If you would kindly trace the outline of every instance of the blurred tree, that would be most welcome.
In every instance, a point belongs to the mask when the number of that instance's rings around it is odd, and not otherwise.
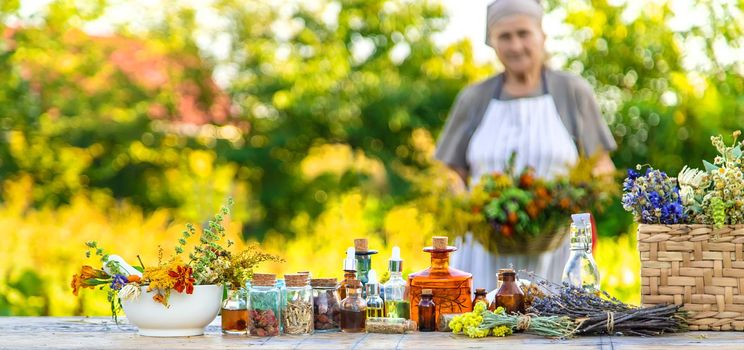
[[[587,78],[594,87],[604,114],[619,144],[613,158],[619,168],[633,167],[637,164],[651,164],[674,175],[685,165],[702,168],[702,159],[711,159],[716,152],[710,145],[709,137],[721,133],[728,134],[744,124],[744,58],[734,53],[744,47],[741,39],[744,28],[744,3],[732,1],[693,1],[692,10],[703,19],[689,24],[689,16],[678,18],[685,4],[671,1],[651,1],[640,6],[627,2],[621,3],[603,0],[587,1],[549,1],[549,9],[563,15],[564,22],[572,27],[567,38],[579,43],[581,48],[576,55],[566,55],[566,68]],[[631,219],[618,204],[600,219],[601,232],[616,234],[627,228]]]
[[[0,79],[0,125],[4,141],[0,146],[0,174],[5,178],[28,174],[34,181],[33,203],[38,205],[67,203],[74,194],[83,191],[103,191],[119,198],[126,198],[149,210],[161,207],[180,207],[187,201],[178,183],[172,181],[175,172],[180,172],[193,161],[192,150],[206,149],[210,141],[200,139],[199,127],[208,123],[225,123],[229,120],[230,98],[211,81],[212,68],[202,61],[195,44],[174,47],[170,41],[134,37],[126,33],[105,37],[89,35],[79,29],[82,23],[95,19],[105,10],[105,1],[86,3],[54,1],[48,7],[40,24],[18,22],[12,26],[2,21],[3,44],[0,48]],[[18,6],[2,8],[8,17],[18,10]],[[226,190],[218,191],[218,203],[223,200]],[[188,173],[198,172],[198,166],[185,168]],[[215,179],[208,179],[205,184],[212,184]]]
[[[444,28],[446,21],[443,7],[435,2],[425,2],[372,0],[295,2],[275,6],[263,1],[226,1],[219,6],[220,15],[230,20],[228,31],[232,38],[230,62],[236,72],[230,91],[252,128],[244,148],[226,151],[229,160],[257,168],[250,180],[265,211],[251,232],[261,234],[271,229],[289,233],[290,220],[300,213],[307,213],[314,217],[322,211],[325,197],[368,183],[364,174],[353,169],[334,177],[323,176],[308,180],[301,172],[300,164],[314,146],[340,143],[382,162],[386,176],[384,187],[370,188],[390,204],[405,200],[410,184],[400,176],[403,167],[423,168],[427,161],[418,159],[411,145],[412,131],[417,128],[436,130],[442,126],[455,95],[464,84],[486,75],[489,69],[474,63],[470,44],[462,43],[443,51],[435,46],[433,36]]]

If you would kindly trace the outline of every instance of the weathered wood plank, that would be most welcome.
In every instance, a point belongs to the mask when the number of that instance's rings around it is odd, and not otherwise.
[[[504,338],[471,339],[447,333],[411,333],[403,335],[320,333],[309,336],[285,336],[266,338],[220,335],[219,318],[209,326],[204,336],[175,338],[158,338],[142,337],[136,334],[136,328],[128,324],[125,318],[117,326],[110,318],[100,317],[87,318],[81,317],[0,317],[0,348],[49,349],[133,349],[141,350],[170,348],[189,349],[317,349],[321,350],[344,349],[429,349],[437,350],[506,348],[535,349],[666,349],[676,346],[688,347],[709,346],[735,347],[744,344],[744,332],[694,332],[653,337],[583,337],[567,340],[556,340],[522,334]]]

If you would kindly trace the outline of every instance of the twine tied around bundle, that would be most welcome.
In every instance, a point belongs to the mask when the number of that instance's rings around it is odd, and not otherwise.
[[[614,330],[614,312],[608,311],[607,312],[607,326],[606,324],[607,331],[609,335],[612,335]]]
[[[516,328],[517,326],[517,330],[524,331],[528,330],[529,327],[531,322],[531,316],[529,315],[523,315],[518,318]]]

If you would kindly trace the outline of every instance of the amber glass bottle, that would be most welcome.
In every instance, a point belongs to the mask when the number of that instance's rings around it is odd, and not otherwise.
[[[447,245],[447,237],[433,237],[433,246],[424,248],[425,252],[431,253],[431,267],[419,272],[409,275],[408,284],[410,296],[411,308],[410,315],[414,321],[418,322],[418,307],[423,289],[431,289],[436,310],[435,318],[437,321],[442,313],[464,313],[472,310],[472,275],[449,266],[449,254],[458,248]]]
[[[418,306],[419,331],[424,332],[432,332],[436,330],[436,306],[432,299],[432,289],[424,289],[421,295],[421,299]]]
[[[513,313],[517,312],[521,313],[525,313],[524,300],[524,294],[516,282],[516,274],[514,270],[507,270],[501,273],[503,282],[496,294],[495,298],[491,306],[494,309],[500,306],[504,308],[507,313]]]
[[[474,309],[476,302],[481,301],[488,305],[487,297],[487,293],[485,289],[483,288],[477,288],[475,292],[475,296],[472,303]]]
[[[347,297],[341,301],[340,308],[340,327],[343,332],[350,333],[355,333],[364,332],[365,328],[366,314],[366,303],[361,294],[362,285],[360,281],[354,280],[347,288]]]

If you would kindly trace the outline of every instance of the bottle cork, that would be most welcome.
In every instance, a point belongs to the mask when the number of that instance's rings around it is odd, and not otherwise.
[[[254,285],[261,286],[273,286],[276,282],[276,274],[255,273],[253,276],[252,284]]]
[[[287,287],[301,287],[307,285],[308,281],[308,276],[304,274],[285,274],[284,276]]]
[[[367,252],[368,250],[368,239],[364,238],[354,239],[354,243],[355,251],[358,252]]]
[[[337,285],[337,279],[335,278],[318,278],[310,280],[310,283],[312,287],[334,287],[334,289]]]
[[[435,250],[446,250],[448,247],[448,237],[444,236],[434,236],[432,239],[432,245]]]
[[[422,295],[433,295],[432,290],[433,289],[423,289],[422,291]]]

